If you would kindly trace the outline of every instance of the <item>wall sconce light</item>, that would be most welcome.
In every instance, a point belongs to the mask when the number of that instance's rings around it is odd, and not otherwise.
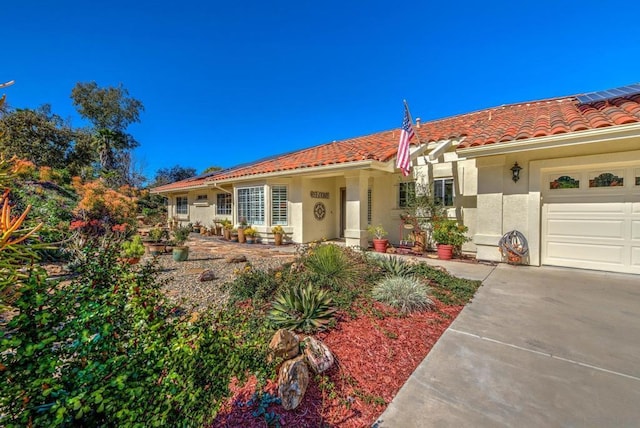
[[[523,168],[519,166],[517,162],[511,167],[513,168],[510,169],[512,173],[512,179],[515,183],[516,182],[519,180],[520,176],[520,172],[522,169]]]

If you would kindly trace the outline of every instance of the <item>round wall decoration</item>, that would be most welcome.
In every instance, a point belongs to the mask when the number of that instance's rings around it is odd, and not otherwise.
[[[326,214],[326,209],[324,203],[320,202],[317,202],[314,207],[314,217],[319,221],[323,220]]]

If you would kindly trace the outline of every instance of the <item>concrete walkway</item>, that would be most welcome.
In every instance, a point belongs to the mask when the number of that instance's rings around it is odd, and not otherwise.
[[[492,268],[471,304],[466,307],[411,376],[376,424],[380,427],[603,427],[640,427],[640,276],[605,273],[557,268],[501,265]],[[487,266],[452,262],[445,267],[455,275],[479,278],[486,274]],[[465,274],[454,269],[472,269],[478,267],[477,271]]]

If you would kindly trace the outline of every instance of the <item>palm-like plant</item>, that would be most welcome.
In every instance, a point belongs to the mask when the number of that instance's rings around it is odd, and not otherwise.
[[[269,313],[269,318],[272,323],[280,328],[285,328],[308,333],[319,330],[325,330],[331,321],[336,310],[333,306],[333,300],[325,290],[314,289],[310,283],[305,286],[296,286],[282,292],[275,298],[272,309]]]

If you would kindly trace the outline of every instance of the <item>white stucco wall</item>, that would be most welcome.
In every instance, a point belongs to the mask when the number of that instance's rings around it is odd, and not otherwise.
[[[476,227],[474,239],[477,249],[477,258],[481,260],[501,261],[501,256],[498,247],[498,242],[502,235],[512,230],[517,230],[523,233],[529,243],[529,264],[540,265],[541,231],[541,188],[549,183],[542,183],[546,169],[562,170],[563,166],[569,170],[573,167],[579,167],[587,165],[601,165],[605,166],[609,163],[639,158],[640,137],[634,137],[597,141],[587,144],[578,144],[499,155],[478,157],[476,161],[478,177],[478,189],[476,219]],[[519,181],[513,182],[511,168],[516,161],[522,168]]]

